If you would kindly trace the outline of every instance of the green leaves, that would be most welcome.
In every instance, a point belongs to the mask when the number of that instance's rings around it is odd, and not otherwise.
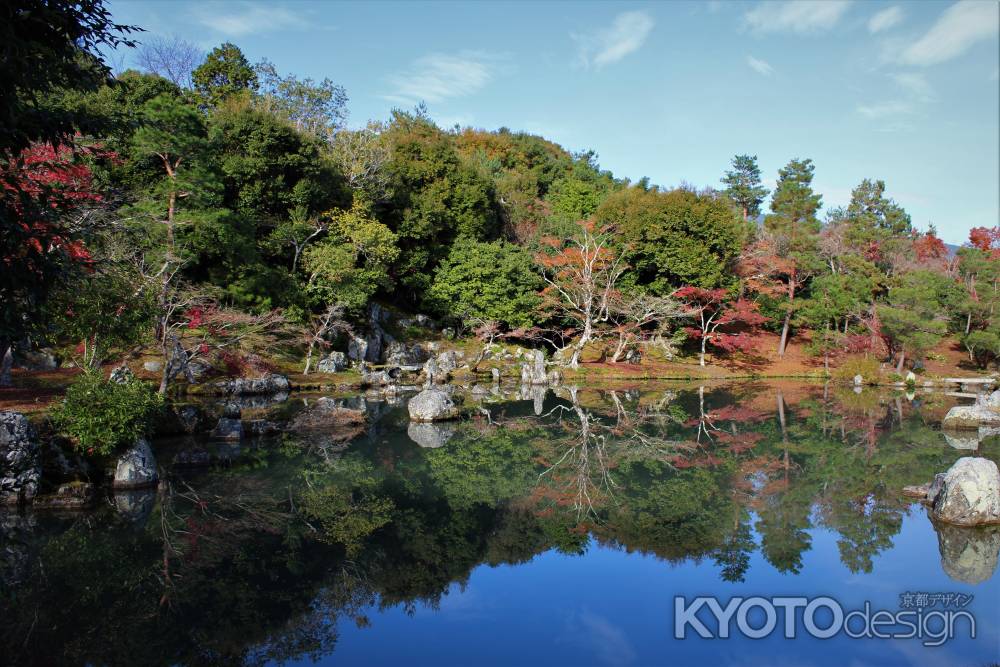
[[[86,371],[67,390],[65,400],[52,412],[52,419],[59,429],[74,439],[74,446],[80,451],[89,455],[110,455],[121,449],[131,446],[137,438],[148,434],[153,422],[163,405],[161,397],[142,381],[133,377],[121,383],[112,382],[104,378],[100,371]]]
[[[449,254],[435,272],[434,280],[428,292],[428,301],[438,313],[467,321],[473,320],[496,321],[511,328],[528,327],[537,321],[537,310],[541,301],[538,292],[542,286],[542,281],[533,268],[531,257],[519,247],[503,242],[486,243],[461,239],[453,245]]]
[[[760,214],[760,206],[770,191],[762,186],[760,177],[761,173],[757,163],[757,156],[743,155],[736,155],[732,161],[733,169],[726,172],[721,182],[727,186],[724,192],[741,210],[744,219],[756,219]]]

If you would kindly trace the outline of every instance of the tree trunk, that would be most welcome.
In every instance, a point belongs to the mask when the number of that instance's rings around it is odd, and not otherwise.
[[[897,374],[901,374],[903,371],[905,359],[905,350],[900,350],[899,354],[899,358],[896,369]]]
[[[315,338],[309,343],[303,375],[308,375],[311,367],[312,358],[315,345]]]
[[[781,336],[779,341],[778,356],[783,357],[786,349],[790,328],[790,322],[793,309],[792,305],[794,298],[796,287],[794,273],[789,282],[788,291],[789,300],[784,319]]]
[[[625,348],[627,343],[627,336],[623,333],[619,333],[619,341],[615,351],[610,361],[612,363],[617,363]]]
[[[706,353],[706,349],[707,337],[703,336],[701,340],[700,356],[699,359],[700,366],[704,367],[706,364],[705,359]]]
[[[579,341],[575,347],[570,363],[570,367],[575,369],[579,367],[579,358],[585,345],[589,342],[592,336],[592,321],[589,315],[585,321],[584,331]]]
[[[10,340],[5,338],[0,338],[0,387],[12,387],[12,378],[11,371],[13,360],[13,346]]]

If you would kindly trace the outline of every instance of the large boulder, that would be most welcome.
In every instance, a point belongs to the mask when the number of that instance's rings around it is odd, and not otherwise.
[[[1000,426],[1000,411],[992,409],[985,404],[978,403],[974,405],[955,406],[948,411],[942,421],[942,427],[946,429],[966,429],[977,430],[981,426]]]
[[[142,488],[156,485],[159,480],[156,461],[148,441],[143,437],[136,441],[135,445],[120,456],[117,462],[112,486],[116,489],[131,489]]]
[[[34,430],[25,416],[21,413],[5,411],[0,413],[0,504],[13,504],[30,501],[37,493],[42,471],[40,449]]]
[[[395,340],[388,343],[385,350],[385,363],[389,365],[398,366],[418,367],[428,360],[429,355],[426,349],[420,343],[415,343],[411,345]]]
[[[272,374],[259,378],[234,378],[216,383],[215,387],[221,395],[269,395],[287,392],[291,387],[289,379],[285,376],[277,374]]]
[[[992,460],[979,457],[962,457],[944,475],[940,482],[940,492],[933,494],[928,492],[928,499],[932,504],[931,515],[935,520],[955,525],[970,526],[1000,524],[1000,471]]]
[[[459,410],[447,392],[437,389],[425,389],[409,400],[408,410],[411,421],[420,422],[431,422],[452,419],[458,416]]]
[[[317,364],[317,371],[323,373],[335,373],[340,372],[346,369],[348,364],[347,355],[341,351],[332,351]]]

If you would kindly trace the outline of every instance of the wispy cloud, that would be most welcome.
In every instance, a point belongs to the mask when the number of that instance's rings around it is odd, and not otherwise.
[[[892,28],[901,22],[904,17],[904,11],[898,6],[892,6],[875,13],[869,20],[867,26],[870,33],[874,34]]]
[[[422,101],[436,103],[452,98],[467,96],[480,90],[495,76],[497,57],[483,52],[473,51],[465,51],[455,54],[434,53],[424,56],[414,61],[409,68],[389,78],[394,91],[382,97],[390,101],[402,104],[415,104]]]
[[[897,86],[916,100],[922,102],[930,102],[936,100],[936,95],[932,87],[922,74],[915,72],[908,72],[904,73],[891,74],[890,77]]]
[[[751,55],[747,55],[747,63],[753,70],[762,75],[766,76],[770,76],[774,71],[772,66],[764,60],[758,59]]]
[[[889,101],[865,105],[860,103],[857,107],[857,112],[866,117],[873,119],[881,119],[892,116],[906,115],[913,113],[913,107],[910,103],[899,100]]]
[[[995,2],[983,2],[963,0],[946,9],[932,27],[919,39],[902,50],[897,60],[903,64],[919,66],[935,65],[952,59],[963,54],[976,43],[996,35],[1000,21],[1000,6]]]
[[[572,36],[578,42],[580,60],[586,66],[592,65],[598,68],[617,62],[642,47],[654,26],[654,21],[647,13],[640,11],[629,11],[617,15],[609,28],[586,34]]]
[[[267,5],[263,6],[245,2],[205,2],[195,10],[195,18],[198,23],[210,29],[228,36],[241,37],[289,28],[299,29],[309,27],[309,21],[299,13],[278,5]]]
[[[744,14],[744,22],[753,32],[762,33],[787,32],[802,34],[815,33],[835,27],[851,5],[848,0],[814,0],[812,1],[762,2]]]

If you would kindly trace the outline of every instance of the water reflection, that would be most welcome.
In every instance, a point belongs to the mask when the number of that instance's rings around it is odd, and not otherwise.
[[[462,422],[410,425],[402,398],[294,399],[280,406],[252,405],[241,409],[281,409],[297,428],[279,437],[222,445],[188,437],[159,445],[161,460],[177,462],[163,489],[138,496],[114,495],[103,510],[86,515],[2,517],[0,649],[16,663],[253,664],[334,653],[340,634],[378,622],[377,616],[391,609],[434,608],[479,565],[522,565],[547,552],[587,556],[598,548],[647,555],[672,564],[695,564],[721,582],[752,584],[763,572],[760,558],[777,573],[825,579],[831,571],[807,563],[825,533],[835,536],[836,559],[849,573],[872,573],[917,508],[898,492],[948,468],[964,451],[946,445],[934,425],[946,406],[939,397],[921,395],[919,405],[900,396],[811,386],[746,385],[714,388],[596,391],[569,386],[469,393]],[[979,584],[995,575],[1000,531],[937,527],[941,569],[956,582]],[[356,423],[327,419],[338,409],[363,410],[367,421]],[[997,438],[987,434],[976,443],[980,454],[998,459]],[[590,610],[573,616],[581,627],[601,616]],[[180,455],[198,449],[212,453],[204,460]]]

